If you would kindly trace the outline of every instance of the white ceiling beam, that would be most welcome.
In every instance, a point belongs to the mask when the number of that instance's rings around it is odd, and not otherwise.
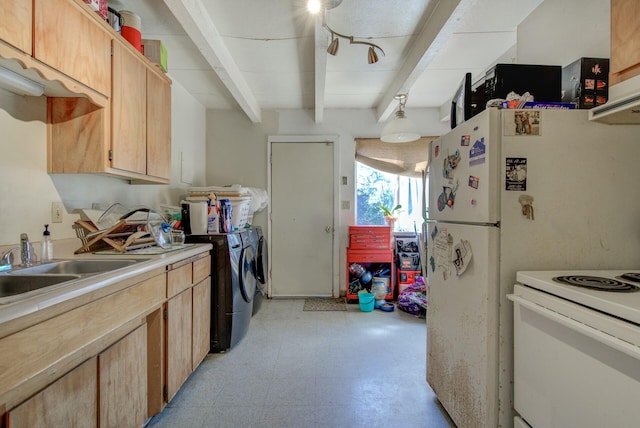
[[[163,0],[204,57],[221,80],[244,112],[253,123],[261,123],[261,109],[255,96],[242,76],[241,71],[233,59],[213,21],[200,0]]]
[[[323,123],[325,97],[327,62],[327,55],[326,51],[327,47],[327,35],[323,28],[324,19],[322,16],[323,11],[319,12],[315,18],[315,81],[315,123]]]
[[[427,12],[429,15],[417,38],[411,47],[404,63],[387,89],[381,101],[378,105],[376,113],[378,122],[384,122],[394,113],[398,106],[398,102],[394,97],[400,93],[409,93],[412,86],[423,73],[429,64],[442,49],[457,27],[458,23],[478,0],[434,0],[429,4]],[[410,95],[408,99],[410,105]]]

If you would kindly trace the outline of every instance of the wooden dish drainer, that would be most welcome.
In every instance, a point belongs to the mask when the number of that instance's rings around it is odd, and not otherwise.
[[[77,235],[81,240],[83,245],[73,253],[77,254],[106,250],[113,250],[124,253],[128,251],[156,245],[156,241],[145,228],[147,221],[134,221],[125,219],[121,219],[111,227],[105,229],[99,230],[92,222],[83,220],[77,220],[73,227]]]

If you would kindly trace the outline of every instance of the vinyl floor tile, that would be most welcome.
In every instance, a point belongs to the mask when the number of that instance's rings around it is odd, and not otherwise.
[[[398,310],[390,313],[379,311],[362,313],[357,304],[348,305],[346,312],[323,312],[303,311],[304,299],[265,300],[259,313],[252,318],[249,333],[237,346],[225,353],[209,355],[187,381],[169,405],[146,425],[155,428],[208,428],[341,428],[378,427],[449,428],[454,426],[425,380],[426,329],[424,320]]]

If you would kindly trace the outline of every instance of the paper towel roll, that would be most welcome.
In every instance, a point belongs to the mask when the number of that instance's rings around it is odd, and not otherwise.
[[[206,202],[190,202],[189,213],[190,218],[191,234],[194,235],[207,235],[208,217],[208,212],[207,214],[208,207]]]

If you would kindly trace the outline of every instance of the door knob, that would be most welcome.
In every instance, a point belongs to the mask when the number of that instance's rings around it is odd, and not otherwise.
[[[331,233],[332,231],[332,226],[326,226],[325,231],[327,233]]]

